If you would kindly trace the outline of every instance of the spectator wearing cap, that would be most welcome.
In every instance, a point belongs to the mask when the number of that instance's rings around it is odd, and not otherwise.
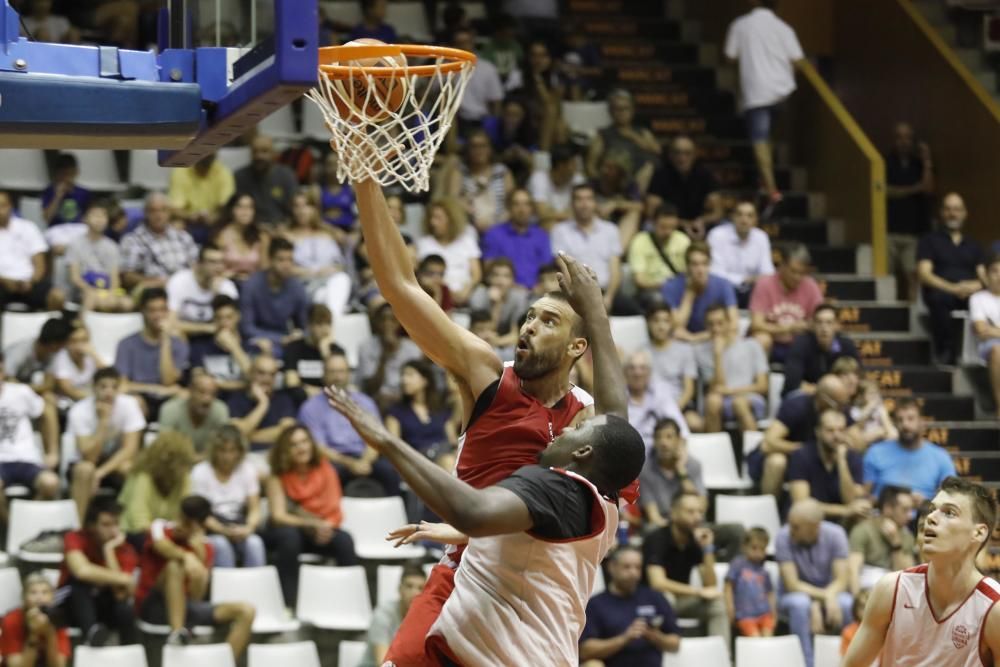
[[[697,158],[697,146],[688,136],[680,135],[672,141],[667,152],[667,160],[653,173],[647,192],[656,198],[656,203],[670,203],[677,208],[683,230],[694,240],[705,239],[706,224],[719,220],[723,215],[722,200],[719,194],[720,187],[714,176]]]
[[[972,295],[969,300],[969,319],[978,343],[978,353],[989,369],[997,414],[1000,415],[1000,254],[994,254],[986,261],[986,288]]]
[[[735,289],[726,279],[710,274],[711,250],[705,242],[693,242],[685,251],[685,273],[674,276],[664,284],[662,291],[663,300],[672,308],[675,329],[674,335],[678,340],[694,343],[703,343],[711,339],[706,327],[706,314],[709,307],[718,303],[725,307],[730,325],[734,331],[738,331],[739,319]]]
[[[733,209],[730,221],[717,225],[707,234],[707,241],[712,251],[712,260],[711,271],[729,280],[737,291],[738,305],[743,308],[747,307],[755,282],[762,276],[772,275],[775,271],[772,261],[771,245],[768,235],[757,226],[758,218],[756,206],[751,201],[740,201]]]
[[[749,306],[751,313],[751,332],[773,361],[784,362],[794,337],[810,329],[810,321],[816,308],[823,302],[823,294],[815,280],[808,273],[811,259],[807,249],[801,244],[793,244],[777,249],[781,261],[776,274],[762,276],[755,282]]]
[[[540,268],[552,262],[552,248],[548,232],[536,223],[532,202],[533,196],[523,189],[514,189],[508,199],[509,220],[489,229],[482,237],[481,244],[483,261],[489,261],[503,257],[507,258],[513,263],[515,280],[520,285],[528,289],[534,288],[538,281]]]
[[[784,396],[794,391],[813,393],[820,377],[832,371],[834,362],[843,357],[849,357],[860,361],[859,353],[855,344],[850,338],[840,333],[840,326],[836,308],[829,304],[820,304],[813,312],[811,329],[797,335],[793,340],[785,360],[784,370],[785,378],[782,394]]]
[[[13,200],[9,192],[0,190],[0,307],[4,308],[11,303],[23,304],[34,310],[61,310],[65,299],[63,291],[52,287],[46,273],[46,255],[49,247],[35,223],[16,216],[13,211]]]
[[[198,247],[189,233],[170,224],[170,210],[169,201],[164,193],[152,192],[145,199],[145,221],[134,230],[124,235],[121,241],[123,284],[127,290],[139,290],[151,287],[164,287],[171,276],[181,270],[191,267],[198,259]]]
[[[686,252],[691,243],[690,238],[678,229],[679,221],[677,210],[672,204],[665,203],[656,208],[651,229],[637,233],[629,245],[627,261],[635,285],[639,292],[639,299],[641,303],[649,304],[662,303],[662,288],[669,279],[686,271]]]
[[[271,242],[268,249],[269,267],[252,275],[244,285],[240,298],[241,314],[241,329],[248,339],[264,339],[270,341],[274,356],[280,356],[285,345],[302,337],[307,321],[309,300],[303,285],[294,275],[295,270],[292,244],[279,236]]]
[[[259,133],[251,142],[252,162],[235,173],[236,192],[249,194],[255,200],[257,219],[264,225],[275,225],[290,218],[292,198],[299,186],[293,171],[286,166],[276,163],[273,138]]]

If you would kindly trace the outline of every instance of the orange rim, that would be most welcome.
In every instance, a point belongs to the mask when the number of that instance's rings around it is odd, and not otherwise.
[[[439,72],[453,73],[475,64],[477,57],[472,53],[456,48],[422,45],[368,45],[345,45],[319,48],[319,69],[327,78],[342,79],[362,75],[384,78],[399,78],[407,76],[431,77]],[[385,57],[401,56],[436,57],[450,59],[446,62],[435,65],[420,65],[404,67],[396,66],[363,66],[340,64],[345,61]]]

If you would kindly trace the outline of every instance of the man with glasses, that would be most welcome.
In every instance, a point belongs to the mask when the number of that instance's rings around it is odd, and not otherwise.
[[[719,185],[715,178],[697,159],[697,147],[689,137],[682,135],[675,138],[669,148],[667,161],[653,173],[647,192],[662,201],[672,203],[678,210],[684,230],[695,240],[704,238],[706,225],[722,218],[722,205]]]

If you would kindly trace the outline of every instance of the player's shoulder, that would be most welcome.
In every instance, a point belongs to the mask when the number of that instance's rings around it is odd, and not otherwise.
[[[977,585],[976,591],[985,596],[993,602],[1000,602],[1000,582],[990,577],[984,577]]]

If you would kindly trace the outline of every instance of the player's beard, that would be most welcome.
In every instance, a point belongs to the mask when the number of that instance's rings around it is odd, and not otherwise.
[[[519,360],[515,357],[514,366],[515,373],[523,380],[533,380],[545,376],[558,368],[563,354],[562,348],[546,351],[532,351],[523,361]]]

